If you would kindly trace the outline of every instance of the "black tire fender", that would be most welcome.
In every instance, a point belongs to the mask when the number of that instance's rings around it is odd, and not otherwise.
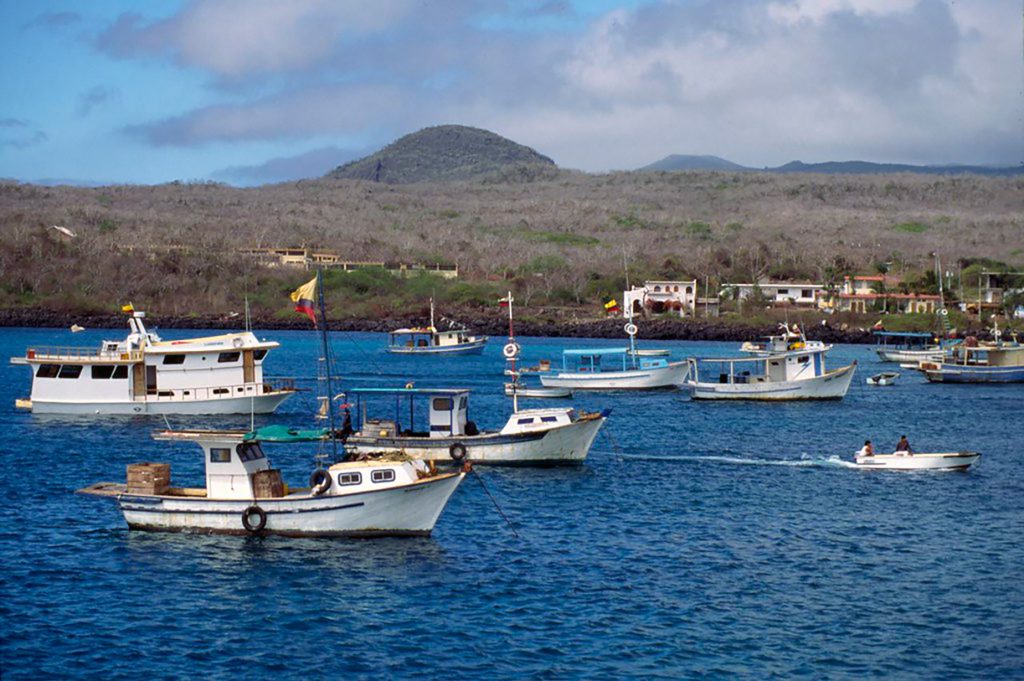
[[[463,443],[455,442],[449,448],[449,455],[453,461],[460,462],[466,458],[467,454],[467,448]]]
[[[329,471],[321,468],[316,470],[311,474],[310,481],[311,492],[314,496],[318,496],[326,492],[331,486],[333,481]]]
[[[267,520],[266,512],[262,508],[257,505],[252,505],[245,509],[242,514],[242,523],[247,532],[254,533],[260,532],[265,528]],[[254,515],[256,518],[256,522],[251,521]]]

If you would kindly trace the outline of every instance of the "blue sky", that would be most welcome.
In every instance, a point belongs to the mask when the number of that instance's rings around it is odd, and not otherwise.
[[[117,0],[62,2],[0,0],[0,94],[0,177],[29,182],[148,183],[207,180],[254,184],[315,176],[429,124],[457,123],[487,128],[546,154],[562,166],[597,172],[639,167],[671,153],[714,154],[751,166],[850,159],[919,163],[963,162],[1014,165],[1024,161],[1024,72],[1020,52],[1021,6],[1005,0],[639,0],[633,2],[548,0],[376,0],[370,3],[329,0],[188,0],[142,3]]]

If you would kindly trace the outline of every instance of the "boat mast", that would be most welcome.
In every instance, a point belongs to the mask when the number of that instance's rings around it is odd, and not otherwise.
[[[519,375],[517,370],[516,361],[518,353],[514,353],[508,360],[510,366],[510,370],[509,374],[512,379],[512,389],[513,413],[518,413],[518,395],[517,397]],[[508,291],[507,296],[509,323],[509,345],[514,346],[515,342],[513,324],[513,297],[511,291]]]
[[[434,305],[434,299],[432,295],[430,301],[430,324],[431,330],[436,332],[435,320]]]
[[[323,282],[323,268],[317,268],[317,283],[318,299],[321,315],[321,332],[322,354],[320,359],[323,366],[323,378],[326,384],[326,399],[328,420],[331,434],[332,452],[335,461],[337,458],[337,443],[335,418],[332,406],[333,386],[331,369],[333,361],[328,334],[328,323],[326,313]]]

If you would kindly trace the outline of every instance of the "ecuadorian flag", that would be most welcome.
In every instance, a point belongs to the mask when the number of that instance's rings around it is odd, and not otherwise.
[[[316,326],[316,317],[314,303],[316,295],[317,277],[314,278],[294,291],[290,295],[291,299],[295,304],[295,311],[306,314]]]

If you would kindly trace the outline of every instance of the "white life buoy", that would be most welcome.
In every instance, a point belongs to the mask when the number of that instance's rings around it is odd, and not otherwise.
[[[949,313],[947,309],[943,308],[940,310],[940,314],[943,316],[948,316]]]
[[[518,356],[520,351],[520,347],[517,343],[513,342],[509,342],[503,347],[502,352],[504,356],[509,359]]]
[[[636,334],[638,330],[637,326],[631,322],[624,325],[624,332],[631,336]]]
[[[244,342],[242,338],[238,337],[237,337],[233,339],[232,343],[235,348],[240,348],[243,346]]]

